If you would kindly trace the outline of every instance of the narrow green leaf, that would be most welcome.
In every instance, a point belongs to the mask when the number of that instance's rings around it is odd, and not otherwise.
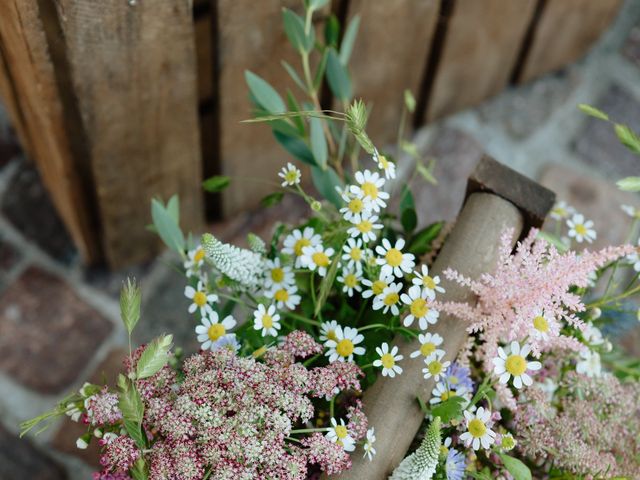
[[[275,130],[274,129],[273,134],[276,139],[292,156],[301,161],[310,165],[315,166],[316,164],[313,154],[305,142],[298,137],[294,137]]]
[[[316,118],[312,118],[309,120],[310,124],[310,140],[311,148],[316,164],[323,168],[326,166],[328,154],[328,149],[322,126],[322,120]]]
[[[147,378],[155,374],[167,364],[169,357],[169,352],[173,338],[173,335],[165,335],[155,339],[147,345],[138,362],[136,373],[138,379],[142,379]]]
[[[309,35],[305,35],[305,25],[303,19],[290,9],[284,8],[282,13],[285,32],[290,42],[296,51],[309,53],[314,46],[315,38],[315,34],[313,29],[310,29]]]
[[[120,381],[120,386],[119,401],[118,405],[122,413],[124,420],[140,425],[144,414],[144,409],[141,397],[138,391],[133,383],[125,379],[125,382]]]
[[[287,136],[294,137],[300,137],[301,135],[299,131],[295,125],[285,120],[275,120],[269,123],[273,131],[277,131]]]
[[[332,286],[335,280],[340,262],[340,254],[336,253],[325,277],[323,278],[317,298],[314,313],[314,318],[317,318],[329,295]]]
[[[499,453],[499,455],[506,468],[515,480],[532,480],[532,475],[530,469],[520,460],[503,453]]]
[[[579,104],[578,107],[583,113],[602,120],[609,121],[609,116],[605,113],[593,106],[586,104]]]
[[[620,180],[616,183],[620,190],[634,192],[640,191],[640,177],[627,177]]]
[[[419,152],[415,143],[409,141],[403,140],[402,141],[400,146],[403,152],[409,155],[413,158],[418,161],[420,161],[421,156]]]
[[[264,197],[260,202],[261,206],[265,207],[266,208],[273,206],[279,203],[280,203],[284,196],[284,192],[277,191],[279,192],[274,192]]]
[[[136,461],[130,471],[131,474],[134,480],[148,480],[148,471],[144,458],[141,457]]]
[[[327,69],[326,75],[332,92],[340,101],[347,102],[352,98],[352,89],[351,82],[346,67],[341,62],[334,48],[330,48],[328,52]]]
[[[180,212],[179,205],[179,199],[178,195],[173,195],[169,200],[166,207],[167,211],[171,217],[175,220],[176,224],[180,225],[179,224],[179,216]]]
[[[417,256],[420,256],[430,251],[432,242],[438,237],[444,225],[444,222],[437,222],[427,226],[415,234],[407,249],[410,252]]]
[[[355,15],[349,24],[346,30],[340,46],[339,60],[345,67],[349,62],[350,58],[358,32],[360,21],[360,15]]]
[[[135,442],[137,446],[141,449],[146,448],[146,443],[147,441],[146,436],[143,431],[141,423],[135,422],[125,419],[123,423],[126,430],[129,435]]]
[[[628,126],[621,124],[615,124],[614,129],[617,136],[621,143],[626,147],[633,153],[640,156],[640,139]]]
[[[328,49],[325,49],[322,56],[315,73],[313,82],[313,86],[316,91],[319,90],[325,73],[328,59]]]
[[[416,102],[415,98],[412,93],[408,88],[404,92],[404,100],[405,106],[410,113],[414,113],[416,106]]]
[[[231,179],[227,176],[213,176],[203,181],[202,186],[204,190],[210,193],[220,192],[229,186]]]
[[[245,70],[245,79],[249,87],[251,93],[254,97],[259,106],[263,108],[271,114],[280,114],[285,113],[286,109],[285,105],[282,99],[275,89],[267,82],[259,76],[248,70]]]
[[[340,25],[339,21],[335,14],[331,14],[327,20],[325,24],[324,35],[325,39],[325,43],[327,46],[337,48],[339,39]]]
[[[408,208],[403,210],[402,209],[401,218],[401,223],[406,234],[413,232],[417,225],[417,214],[414,208]]]
[[[300,107],[295,97],[291,91],[287,88],[287,105],[290,111],[295,112],[300,112]],[[299,135],[304,137],[306,130],[306,128],[303,120],[301,116],[290,117],[296,127]]]
[[[408,185],[404,185],[401,195],[400,202],[400,210],[401,212],[407,209],[415,209],[415,204],[413,196],[411,190]]]
[[[282,65],[289,75],[294,81],[299,88],[304,92],[306,92],[306,87],[296,71],[295,70],[289,63],[283,60],[281,62]]]
[[[338,208],[343,204],[342,200],[336,188],[336,187],[343,188],[342,181],[335,171],[330,167],[328,167],[324,170],[315,166],[311,168],[312,180],[315,187],[322,196]]]
[[[123,285],[120,296],[120,310],[121,318],[129,335],[131,334],[139,320],[140,316],[141,295],[141,291],[138,285],[131,278],[127,278],[126,282]]]
[[[177,222],[160,201],[153,199],[152,202],[151,211],[153,223],[158,234],[167,247],[178,252],[184,252],[185,243],[184,236]]]

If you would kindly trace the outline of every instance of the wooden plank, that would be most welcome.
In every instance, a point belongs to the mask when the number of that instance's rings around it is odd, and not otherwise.
[[[86,179],[80,174],[85,170],[74,155],[74,145],[69,130],[69,119],[62,99],[38,5],[35,1],[6,0],[0,3],[0,45],[5,73],[2,88],[4,92],[11,91],[14,101],[11,110],[14,122],[22,131],[23,142],[35,160],[44,182],[60,215],[84,260],[89,263],[96,261],[101,257],[91,206],[92,198]]]
[[[8,67],[0,49],[0,99],[8,113],[12,125],[16,133],[21,146],[28,159],[32,157],[30,142],[24,122],[24,120],[18,104],[18,100],[16,96],[16,92],[11,79]]]
[[[536,0],[455,0],[453,8],[453,13],[449,20],[443,50],[427,105],[427,119],[432,120],[477,104],[483,100],[501,91],[508,83],[528,26],[536,5]]]
[[[197,71],[198,87],[198,97],[200,102],[206,101],[210,101],[214,94],[213,88],[214,84],[213,77],[214,67],[213,63],[214,59],[213,52],[212,27],[212,19],[210,14],[206,13],[198,16],[194,21]]]
[[[536,77],[579,59],[600,36],[612,22],[622,4],[622,0],[546,0],[540,18],[537,24],[519,81],[526,82]]]
[[[360,14],[361,20],[358,37],[355,44],[350,64],[355,94],[373,107],[367,129],[374,142],[380,145],[395,141],[403,105],[403,91],[408,88],[416,97],[420,89],[426,62],[438,16],[439,0],[389,0],[374,2],[363,0],[350,0],[349,5],[349,17]]]
[[[108,0],[59,0],[57,6],[75,90],[83,116],[96,186],[98,206],[102,222],[103,244],[108,262],[115,267],[147,258],[153,254],[158,239],[144,227],[150,222],[150,199],[155,196],[165,199],[177,193],[181,200],[181,222],[184,229],[197,229],[202,223],[201,161],[199,147],[194,30],[190,2],[182,0],[166,0],[159,2]]]

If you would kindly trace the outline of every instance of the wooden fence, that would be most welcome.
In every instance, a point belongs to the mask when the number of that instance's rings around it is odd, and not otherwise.
[[[0,93],[26,151],[36,163],[58,209],[85,260],[119,266],[150,256],[158,243],[145,227],[149,220],[149,199],[180,194],[184,227],[196,229],[203,223],[205,205],[210,216],[231,215],[254,206],[270,189],[236,182],[221,197],[204,199],[200,186],[202,179],[215,174],[270,178],[288,158],[272,138],[269,128],[238,123],[251,115],[243,74],[248,67],[280,90],[292,85],[279,60],[298,61],[284,36],[280,12],[284,5],[300,12],[301,0],[195,0],[193,5],[187,0],[6,0],[0,2]],[[393,140],[401,111],[403,89],[411,89],[419,102],[412,122],[415,127],[478,103],[509,85],[530,80],[579,58],[609,25],[619,8],[622,0],[332,0],[330,10],[343,22],[359,13],[363,19],[352,57],[351,73],[356,95],[374,106],[369,132],[378,145]],[[317,18],[317,28],[321,31],[330,8]],[[323,102],[331,105],[330,95],[324,94]]]

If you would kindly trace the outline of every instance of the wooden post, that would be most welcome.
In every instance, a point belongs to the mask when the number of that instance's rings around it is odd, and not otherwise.
[[[432,273],[441,275],[447,267],[454,268],[467,277],[476,278],[495,269],[502,232],[508,227],[514,230],[513,242],[532,225],[538,226],[554,202],[554,194],[543,187],[490,159],[485,157],[471,176],[468,189],[469,195],[452,231],[432,267]],[[427,402],[436,383],[432,380],[425,380],[422,374],[423,358],[410,359],[410,353],[420,348],[418,340],[408,342],[397,336],[393,343],[400,346],[400,353],[404,355],[402,375],[396,378],[380,377],[372,387],[365,392],[363,401],[370,425],[376,428],[376,455],[371,462],[357,453],[353,456],[353,467],[338,478],[352,480],[381,480],[387,478],[404,457],[424,418],[416,399],[418,395]],[[444,359],[453,361],[467,338],[465,324],[453,316],[441,315],[439,322],[428,330],[440,334],[444,340],[442,347],[446,353]],[[475,297],[469,289],[443,279],[442,283],[447,292],[440,297],[442,301],[473,302]]]

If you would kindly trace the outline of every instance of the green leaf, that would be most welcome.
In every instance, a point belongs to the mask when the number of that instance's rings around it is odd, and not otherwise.
[[[466,402],[464,398],[457,396],[453,396],[443,402],[438,404],[431,409],[431,413],[433,417],[440,417],[443,424],[445,424],[462,415],[463,408],[462,405]]]
[[[308,37],[305,33],[305,25],[303,19],[290,9],[284,8],[282,12],[285,32],[291,44],[297,51],[309,53],[313,48],[315,41],[315,34],[313,28],[310,29]]]
[[[308,8],[315,10],[318,10],[324,7],[328,2],[328,0],[308,0]]]
[[[327,145],[322,125],[322,120],[315,118],[309,118],[310,126],[310,140],[311,148],[316,164],[323,168],[325,168],[327,162],[328,152]]]
[[[288,88],[287,93],[287,106],[291,112],[299,112],[300,108],[298,103],[295,97],[292,92]],[[304,122],[301,116],[295,116],[290,119],[295,125],[300,136],[304,136],[306,131]]]
[[[406,233],[410,233],[416,228],[417,224],[417,215],[416,211],[412,208],[408,208],[402,211],[401,216],[401,223],[405,232]]]
[[[313,154],[305,142],[298,137],[294,137],[275,130],[274,129],[273,134],[276,139],[292,156],[301,161],[310,165],[315,166],[316,164]]]
[[[416,106],[416,102],[415,98],[412,93],[408,88],[404,92],[404,100],[405,106],[410,113],[414,113]]]
[[[336,253],[330,266],[330,267],[322,281],[316,303],[314,313],[314,318],[317,318],[329,295],[332,286],[335,280],[340,262],[340,253]]]
[[[609,116],[605,113],[595,107],[591,106],[587,104],[579,104],[578,107],[583,113],[602,120],[609,121]]]
[[[146,448],[146,443],[147,441],[146,436],[143,431],[141,423],[139,423],[124,419],[123,423],[125,428],[130,437],[134,440],[137,446],[142,449]]]
[[[349,62],[350,58],[358,32],[360,21],[360,15],[355,15],[349,24],[346,30],[340,46],[339,60],[345,67]]]
[[[148,480],[148,475],[147,466],[143,458],[138,458],[138,459],[130,470],[130,474],[132,475],[133,480]]]
[[[407,209],[415,209],[415,204],[413,196],[411,191],[409,187],[405,184],[402,191],[400,201],[400,210],[401,212]]]
[[[155,374],[167,364],[169,357],[169,352],[173,338],[173,335],[164,335],[153,340],[144,350],[138,362],[136,374],[138,379],[142,379],[147,378]]]
[[[633,153],[640,156],[640,139],[628,126],[621,124],[615,124],[614,129],[617,136],[621,143],[626,147]]]
[[[277,131],[287,136],[296,138],[301,136],[299,131],[294,124],[282,119],[276,120],[269,122],[269,123],[273,131]]]
[[[634,192],[640,191],[640,177],[626,177],[616,182],[616,184],[620,190]]]
[[[410,252],[417,256],[420,256],[430,251],[432,242],[438,237],[444,225],[444,222],[437,222],[427,226],[415,234],[407,249]]]
[[[338,45],[340,28],[340,24],[338,19],[335,14],[331,14],[327,20],[325,24],[324,35],[325,39],[325,43],[327,46],[336,48]]]
[[[272,114],[278,114],[285,113],[286,109],[285,105],[281,97],[271,85],[259,76],[248,70],[245,70],[245,79],[249,87],[251,93],[260,107]]]
[[[345,66],[341,62],[334,48],[330,48],[328,52],[327,69],[327,79],[332,92],[340,101],[347,102],[352,98],[352,88],[350,78]]]
[[[328,51],[326,48],[323,53],[322,57],[319,63],[314,76],[313,85],[314,89],[317,91],[319,90],[325,73],[328,59]]]
[[[179,205],[179,198],[177,195],[173,195],[169,200],[166,205],[166,209],[169,214],[175,221],[179,226],[179,212],[180,214]]]
[[[281,62],[282,65],[290,76],[298,86],[300,88],[305,92],[306,92],[306,87],[296,71],[295,70],[289,63],[283,60]]]
[[[158,234],[167,247],[180,253],[184,251],[185,243],[184,236],[176,220],[163,205],[160,201],[153,199],[152,202],[151,211],[153,223]]]
[[[133,424],[141,425],[142,419],[143,419],[144,409],[141,397],[137,389],[133,383],[121,374],[120,373],[118,381],[120,388],[119,401],[118,405],[122,413],[124,420]]]
[[[339,209],[343,202],[336,188],[338,186],[341,190],[343,186],[340,178],[335,171],[330,167],[328,167],[324,170],[315,166],[311,168],[312,180],[314,185],[318,191],[323,197],[336,206]]]
[[[437,185],[437,180],[432,173],[433,169],[433,165],[435,164],[435,159],[431,159],[429,167],[424,166],[421,161],[417,161],[416,168],[418,172],[422,177],[425,181],[433,185]]]
[[[120,310],[121,318],[130,336],[140,318],[141,291],[138,285],[131,278],[127,278],[126,282],[123,285],[120,296]]]
[[[279,192],[274,192],[264,197],[260,202],[261,206],[265,207],[266,208],[273,206],[279,203],[280,203],[284,196],[284,192],[277,191]]]
[[[227,176],[213,176],[203,181],[202,186],[204,190],[210,193],[220,192],[229,186],[231,179]]]
[[[506,468],[515,480],[532,480],[532,475],[530,470],[522,461],[518,459],[503,453],[499,453],[499,455]]]

